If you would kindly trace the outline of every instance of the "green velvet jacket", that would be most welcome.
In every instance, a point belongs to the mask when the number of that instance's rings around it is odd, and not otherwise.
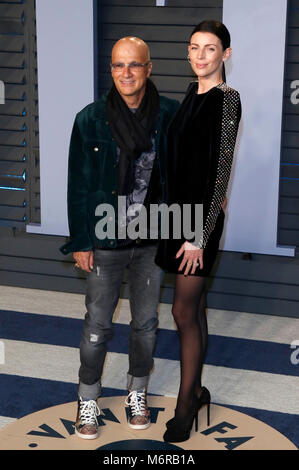
[[[106,238],[102,240],[96,237],[95,226],[102,217],[94,215],[97,206],[104,203],[112,205],[116,210],[118,203],[117,165],[117,148],[116,143],[113,139],[106,115],[106,103],[107,95],[103,95],[100,100],[88,105],[77,114],[74,122],[69,149],[67,205],[70,239],[60,249],[63,254],[79,251],[87,251],[96,248],[117,248],[117,238]],[[167,128],[179,105],[180,102],[160,96],[160,111],[155,130],[155,139],[156,157],[158,162],[163,195],[164,195],[167,143]]]

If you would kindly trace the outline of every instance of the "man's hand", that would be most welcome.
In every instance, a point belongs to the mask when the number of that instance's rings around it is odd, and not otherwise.
[[[93,251],[87,251],[85,252],[74,252],[73,255],[77,265],[77,267],[85,271],[90,272],[93,268],[94,259],[94,255]]]
[[[184,275],[188,275],[191,268],[190,274],[194,274],[197,267],[199,265],[201,270],[203,267],[203,249],[199,249],[190,243],[186,241],[181,247],[177,253],[175,258],[179,258],[184,253],[183,259],[179,267],[179,271],[182,271],[186,264]]]

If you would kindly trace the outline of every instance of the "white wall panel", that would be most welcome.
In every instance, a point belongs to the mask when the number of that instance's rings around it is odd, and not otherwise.
[[[94,44],[93,21],[93,0],[36,0],[37,33],[38,75],[39,120],[40,144],[41,208],[41,226],[33,225],[27,226],[27,232],[57,235],[68,235],[66,191],[68,150],[71,131],[74,119],[77,112],[94,99]]]
[[[225,236],[222,240],[222,250],[294,256],[294,249],[281,247],[276,246],[279,185],[283,91],[287,0],[252,0],[248,2],[237,0],[223,0],[223,22],[229,29],[232,39],[232,56],[227,65],[227,83],[240,92],[243,110],[229,196]]]

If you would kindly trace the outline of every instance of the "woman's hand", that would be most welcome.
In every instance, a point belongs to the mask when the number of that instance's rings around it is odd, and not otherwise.
[[[190,243],[186,241],[181,247],[177,253],[175,258],[179,258],[184,253],[183,259],[179,267],[179,271],[182,271],[186,264],[184,275],[194,274],[197,266],[200,266],[200,269],[203,269],[203,249],[199,249]],[[226,209],[227,203],[227,197],[225,197],[223,201],[222,206],[223,211],[227,210]],[[190,271],[191,268],[191,273]]]
[[[190,274],[194,274],[197,267],[199,265],[201,270],[203,267],[203,249],[199,249],[190,243],[186,241],[181,247],[177,253],[175,258],[178,258],[184,253],[183,259],[179,267],[179,271],[182,271],[186,264],[184,275],[188,275],[191,268]]]

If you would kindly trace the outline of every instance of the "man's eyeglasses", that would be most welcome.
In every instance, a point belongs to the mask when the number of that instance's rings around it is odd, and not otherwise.
[[[144,67],[148,65],[151,62],[149,61],[145,63],[133,62],[127,64],[119,62],[109,64],[111,65],[111,69],[117,72],[120,71],[121,71],[126,67],[133,71],[135,70],[136,71],[140,70]]]

